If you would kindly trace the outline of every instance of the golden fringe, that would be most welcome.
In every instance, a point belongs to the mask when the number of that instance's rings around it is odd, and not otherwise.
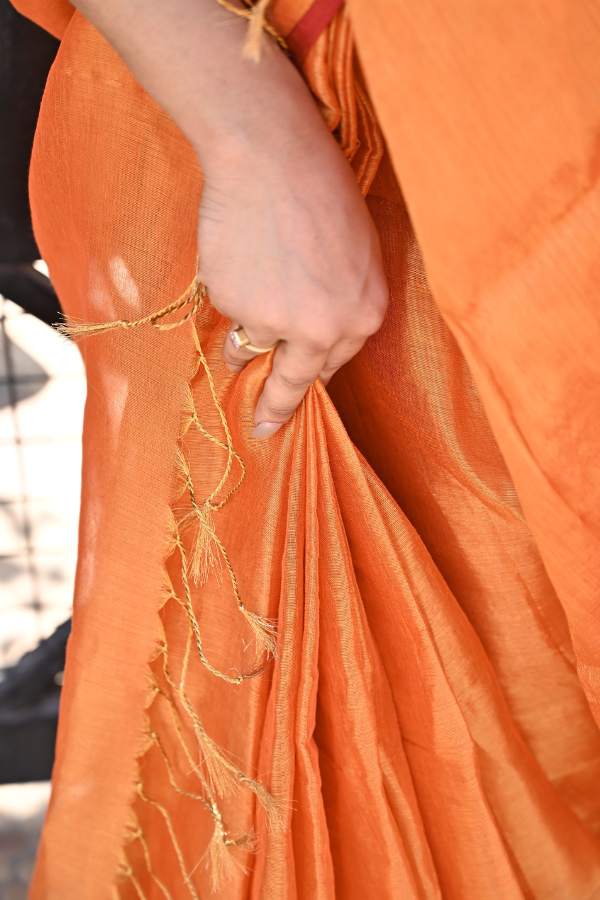
[[[124,877],[126,877],[130,879],[133,885],[139,900],[147,900],[142,888],[126,858],[124,862],[121,865],[120,874]]]
[[[228,11],[241,18],[245,18],[249,23],[249,33],[243,49],[243,56],[255,62],[260,62],[260,36],[263,29],[284,50],[288,50],[287,42],[266,19],[266,9],[269,4],[270,0],[263,1],[259,0],[255,5],[248,3],[247,8],[239,7],[225,0],[217,0],[218,4]],[[263,9],[256,9],[262,5]]]
[[[215,668],[207,659],[204,653],[199,625],[193,609],[191,598],[191,592],[187,573],[189,568],[186,553],[179,537],[177,545],[180,552],[182,560],[182,568],[181,575],[184,588],[184,594],[185,598],[183,601],[177,598],[185,611],[191,628],[194,634],[198,655],[204,666],[216,676],[232,684],[241,684],[245,676],[239,672],[236,676],[231,676]]]
[[[154,871],[152,866],[149,848],[137,817],[133,816],[134,820],[133,826],[130,830],[132,840],[139,840],[142,847],[144,857],[148,873],[161,890],[166,900],[173,900],[172,896],[163,883],[158,877]]]
[[[256,841],[253,834],[247,834],[235,840],[229,838],[227,832],[224,827],[222,817],[217,807],[213,803],[213,817],[215,824],[213,835],[207,851],[207,866],[210,866],[212,891],[216,892],[226,883],[231,880],[235,872],[235,868],[239,865],[231,852],[232,847],[243,847],[250,853],[256,853]]]
[[[247,678],[255,677],[264,671],[264,665],[255,665],[248,671],[231,676],[215,667],[209,662],[204,653],[199,625],[193,609],[188,574],[190,567],[186,551],[181,540],[177,522],[171,514],[168,542],[169,547],[174,546],[178,548],[182,559],[182,579],[185,600],[179,598],[173,588],[169,585],[173,597],[178,600],[184,609],[195,636],[198,655],[204,666],[216,676],[232,684],[240,684]],[[272,620],[247,610],[242,602],[235,574],[224,546],[217,537],[213,528],[210,532],[210,541],[216,545],[220,551],[230,576],[233,591],[239,610],[245,618],[254,633],[259,648],[269,656],[277,658],[277,638],[276,623]],[[194,521],[189,512],[182,521],[187,523]]]
[[[213,892],[219,891],[226,883],[230,881],[235,873],[235,863],[231,851],[231,845],[227,842],[222,824],[215,822],[214,832],[208,847],[207,854],[207,865],[210,869],[211,881],[211,887]]]
[[[191,769],[196,775],[200,781],[203,791],[209,794],[209,787],[203,772],[200,766],[193,758],[181,731],[178,714],[174,702],[156,686],[155,690],[158,695],[162,696],[164,700],[168,703],[176,732]]]
[[[192,485],[191,494],[193,509],[177,521],[172,514],[168,538],[169,546],[178,546],[184,562],[185,578],[182,574],[186,596],[186,602],[182,603],[188,612],[194,631],[199,641],[199,627],[193,612],[187,579],[187,572],[190,567],[194,575],[194,568],[188,564],[186,552],[181,540],[181,532],[191,526],[197,520],[199,524],[199,532],[193,553],[197,553],[201,530],[207,533],[200,551],[206,554],[205,561],[210,551],[214,552],[214,547],[218,548],[229,574],[233,591],[239,610],[245,618],[254,634],[260,649],[273,658],[277,658],[277,630],[275,621],[247,610],[242,601],[236,576],[224,546],[216,535],[211,517],[210,525],[204,518],[204,509],[212,511],[218,509],[206,501],[203,510],[199,509],[195,501]],[[181,452],[177,456],[181,477],[188,484],[191,480],[187,463]],[[208,577],[209,565],[216,569],[217,565],[210,557],[203,570],[196,569],[200,577]],[[206,660],[200,647],[198,651],[203,662]],[[245,677],[253,677],[256,673],[255,669]],[[221,677],[229,678],[221,673]]]
[[[222,815],[213,797],[207,798],[180,788],[176,781],[171,764],[158,735],[149,725],[149,738],[157,747],[166,766],[170,783],[173,788],[178,794],[200,802],[210,812],[215,824],[215,829],[207,853],[207,862],[210,866],[211,885],[213,891],[218,890],[233,875],[237,862],[232,856],[231,851],[233,847],[243,847],[249,852],[256,852],[256,841],[253,833],[247,834],[235,840],[230,839],[224,827]],[[197,774],[199,774],[177,724],[177,731],[187,756]],[[140,826],[134,835],[144,842],[143,846],[147,849]],[[148,853],[146,859],[149,872],[154,878]],[[204,788],[204,780],[200,774],[202,784]]]
[[[254,779],[248,777],[226,757],[216,743],[209,738],[183,686],[184,676],[180,684],[176,683],[169,672],[168,661],[168,648],[163,646],[163,671],[166,680],[175,692],[191,720],[207,774],[206,778],[192,758],[177,723],[176,727],[183,749],[192,767],[202,780],[203,785],[207,784],[210,793],[223,797],[239,793],[240,785],[244,785],[253,792],[264,809],[269,827],[278,831],[283,821],[283,812],[281,806],[264,786]],[[171,708],[174,722],[176,718],[173,701],[156,685],[155,692],[164,698]]]
[[[213,509],[210,500],[206,499],[198,514],[195,509],[198,525],[198,532],[195,540],[190,563],[190,571],[196,586],[205,584],[211,572],[214,572],[219,581],[222,573],[221,558],[219,554],[216,539],[214,521],[212,514]]]
[[[180,788],[176,781],[171,764],[156,732],[150,730],[150,737],[156,745],[164,761],[172,787],[178,794],[201,802],[209,811],[215,822],[215,833],[212,838],[213,843],[218,833],[225,847],[242,846],[246,847],[250,852],[254,852],[256,848],[256,842],[253,834],[247,834],[234,841],[227,838],[227,833],[224,829],[222,815],[214,799],[209,800],[203,796],[186,791]],[[223,877],[221,872],[219,878]]]
[[[246,41],[243,50],[243,57],[251,60],[256,63],[260,62],[262,37],[263,31],[267,23],[266,16],[266,12],[271,0],[257,0],[250,10],[251,14],[249,21],[248,31]]]
[[[240,603],[239,608],[248,623],[254,634],[259,647],[267,652],[267,657],[270,655],[277,658],[277,625],[276,621],[259,615],[248,610]]]
[[[281,808],[265,787],[245,774],[227,758],[205,730],[185,690],[185,683],[193,641],[202,664],[215,675],[232,684],[241,684],[244,679],[259,674],[264,668],[255,665],[251,671],[231,676],[214,668],[204,655],[198,622],[192,604],[188,570],[197,585],[204,583],[212,570],[218,575],[225,563],[237,605],[255,636],[258,645],[268,658],[277,654],[275,622],[247,610],[242,602],[236,576],[224,546],[216,535],[213,513],[222,508],[243,482],[246,472],[243,461],[234,449],[230,431],[193,319],[206,295],[206,287],[199,283],[196,276],[187,290],[175,301],[157,312],[136,320],[120,320],[106,323],[82,324],[71,322],[57,326],[60,332],[75,339],[119,329],[129,329],[149,324],[161,330],[176,328],[189,321],[198,357],[196,372],[203,368],[225,435],[225,442],[209,433],[199,421],[191,387],[188,386],[181,440],[193,424],[202,435],[227,453],[227,460],[222,477],[212,493],[201,503],[197,502],[189,466],[182,447],[178,445],[176,457],[176,477],[180,484],[179,499],[187,490],[192,509],[177,520],[171,508],[167,540],[167,557],[179,549],[184,598],[179,598],[165,567],[161,606],[173,599],[181,605],[188,619],[189,629],[179,685],[174,681],[168,670],[168,647],[165,633],[157,646],[157,656],[162,652],[165,677],[191,721],[198,744],[200,763],[194,762],[181,730],[176,706],[151,677],[150,690],[168,703],[178,738],[192,769],[199,779],[206,797],[182,790],[178,785],[170,762],[157,733],[150,729],[141,756],[153,745],[157,746],[167,768],[170,783],[175,792],[201,802],[213,818],[215,827],[207,852],[213,891],[230,878],[237,864],[231,853],[231,848],[238,846],[254,852],[256,844],[252,834],[233,840],[229,838],[214,796],[236,796],[243,786],[252,791],[264,809],[269,827],[278,828],[284,823]],[[249,10],[232,9],[250,20],[248,54],[256,60],[260,56],[260,34],[265,30],[279,39],[265,19],[268,0],[260,0]],[[157,808],[164,819],[186,885],[193,900],[200,900],[186,867],[167,807],[147,796],[139,774],[135,789],[141,799]],[[129,838],[140,840],[148,872],[168,900],[172,900],[169,892],[153,870],[149,848],[139,823],[136,818],[134,826],[129,828]],[[198,529],[190,560],[181,539],[181,532],[196,522]],[[140,900],[146,900],[140,883],[125,855],[122,873],[129,878]],[[225,495],[219,498],[230,476],[234,458],[240,466],[240,478]],[[162,322],[164,318],[186,307],[191,307],[181,318],[171,322]],[[218,0],[228,9],[228,0]],[[118,899],[118,889],[114,885],[114,893]]]
[[[176,781],[171,764],[159,738],[158,734],[149,726],[149,737],[152,743],[156,745],[165,763],[171,785],[176,792],[181,795],[198,801],[204,805],[209,811],[212,811],[211,801],[201,795],[186,791],[179,787]],[[200,779],[204,789],[205,784],[199,772],[198,773],[196,764],[192,763],[195,773],[200,775]]]
[[[167,809],[157,801],[150,798],[145,794],[142,782],[138,780],[136,784],[136,790],[141,799],[157,808],[163,817],[172,842],[179,865],[181,873],[190,893],[194,900],[199,900],[198,895],[187,871],[182,852],[176,837],[171,819]]]
[[[213,503],[229,477],[234,457],[239,464],[241,471],[240,478],[220,502],[216,503],[215,509],[222,508],[239,488],[244,480],[246,472],[245,466],[241,458],[234,449],[230,431],[224,411],[218,398],[214,381],[210,368],[200,345],[197,333],[194,328],[196,349],[199,355],[199,361],[198,370],[202,366],[206,374],[212,398],[219,415],[226,439],[225,443],[208,432],[199,421],[193,398],[193,394],[190,387],[188,395],[188,411],[191,420],[203,436],[227,451],[228,457],[223,475],[219,483],[213,491],[209,498]]]
[[[210,865],[212,892],[218,891],[226,882],[230,881],[235,872],[235,868],[239,865],[231,852],[232,847],[243,847],[250,853],[256,853],[256,840],[252,833],[235,840],[230,839],[224,828],[222,818],[215,804],[214,811],[214,817],[215,826],[212,838],[207,851],[207,865]]]
[[[196,275],[191,284],[179,298],[159,311],[137,320],[117,320],[105,323],[78,324],[73,321],[55,324],[56,329],[62,334],[75,340],[117,329],[130,329],[150,324],[161,330],[169,330],[180,326],[192,318],[202,303],[207,291],[206,286],[198,282]],[[175,322],[159,324],[160,320],[192,303],[192,307],[185,316]]]

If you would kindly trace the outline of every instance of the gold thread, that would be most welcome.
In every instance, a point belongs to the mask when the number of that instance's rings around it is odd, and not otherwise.
[[[247,834],[235,840],[228,837],[214,795],[236,794],[243,785],[253,792],[264,808],[268,823],[273,827],[283,822],[279,806],[265,786],[247,776],[225,756],[205,730],[185,690],[185,683],[193,641],[203,665],[213,674],[231,684],[239,684],[263,671],[262,666],[233,677],[215,668],[205,657],[198,623],[193,607],[188,575],[190,569],[196,582],[203,581],[224,562],[228,572],[238,609],[245,617],[259,644],[269,657],[277,654],[275,623],[246,609],[242,602],[236,576],[224,546],[216,535],[212,513],[221,509],[242,484],[246,474],[244,463],[234,448],[229,426],[193,320],[206,295],[206,287],[199,283],[196,276],[189,287],[177,300],[158,311],[136,320],[119,320],[107,323],[79,324],[71,322],[57,326],[61,333],[78,339],[116,329],[129,329],[149,325],[165,330],[176,328],[187,322],[191,322],[193,339],[198,356],[193,378],[202,366],[224,431],[225,441],[211,434],[200,422],[189,385],[182,439],[192,423],[204,437],[228,453],[224,473],[213,491],[201,504],[197,500],[189,467],[180,446],[177,451],[176,469],[182,484],[181,495],[186,489],[193,509],[178,523],[171,511],[168,554],[179,551],[184,598],[178,596],[165,568],[165,585],[161,596],[162,604],[175,599],[182,607],[188,620],[188,634],[179,685],[172,679],[168,667],[168,647],[165,635],[157,651],[163,654],[163,668],[166,679],[192,722],[201,758],[201,764],[195,763],[182,733],[175,703],[154,683],[151,689],[168,702],[177,736],[186,756],[209,798],[179,788],[169,759],[155,730],[149,730],[150,744],[157,746],[166,766],[171,786],[176,793],[200,801],[212,816],[215,827],[207,852],[213,890],[230,877],[236,864],[229,851],[233,846],[244,846],[250,850],[256,849],[253,836]],[[140,775],[135,789],[141,799],[157,808],[165,821],[184,880],[193,899],[199,899],[187,869],[167,807],[146,795]],[[159,886],[167,900],[171,900],[170,894],[152,867],[150,850],[138,820],[131,834],[140,841],[148,873]],[[181,531],[187,529],[196,520],[198,533],[190,562],[181,538]],[[140,900],[146,900],[142,887],[125,856],[124,874],[129,877]],[[229,479],[234,458],[240,466],[240,476],[237,482],[218,500]],[[254,26],[265,13],[269,0],[258,0],[255,21],[250,10],[248,17]],[[166,316],[190,306],[181,318],[173,322],[163,322]]]
[[[149,848],[141,827],[139,821],[135,817],[136,828],[132,832],[133,839],[139,839],[142,848],[148,872],[157,885],[159,886],[167,900],[172,900],[171,895],[161,880],[157,876],[152,867]]]
[[[270,0],[260,0],[256,3],[245,8],[237,6],[227,0],[215,0],[221,7],[239,17],[247,20],[249,24],[248,34],[243,51],[243,56],[257,63],[260,59],[260,35],[263,30],[271,36],[282,49],[288,50],[287,42],[266,19],[266,9],[269,4]]]
[[[207,735],[191,702],[182,684],[177,684],[172,678],[168,668],[168,648],[163,647],[163,672],[167,681],[175,692],[192,722],[209,775],[213,775],[213,784],[209,783],[210,792],[222,796],[238,792],[238,783],[246,786],[254,793],[264,809],[270,826],[277,829],[282,822],[282,811],[280,806],[267,789],[259,782],[246,776],[236,765],[226,758],[213,740]],[[162,690],[156,686],[156,692],[165,698],[171,706],[172,702]],[[220,784],[224,790],[223,794],[218,790]],[[214,774],[216,770],[216,783],[214,783]],[[215,770],[217,762],[220,768]],[[206,762],[211,765],[210,771]],[[191,764],[196,767],[190,757]]]
[[[222,815],[214,798],[208,800],[200,795],[183,790],[177,783],[170,762],[157,733],[151,730],[148,734],[158,748],[166,767],[171,785],[178,794],[200,802],[210,813],[216,826],[209,847],[209,859],[211,867],[213,890],[218,889],[233,872],[236,861],[231,858],[230,849],[235,846],[245,846],[251,853],[256,849],[253,834],[246,834],[239,838],[234,840],[228,837],[228,833],[225,829]],[[221,845],[216,847],[215,843]]]
[[[123,867],[123,874],[130,879],[139,898],[139,900],[147,900],[147,899],[138,880],[137,879],[129,863],[126,860],[126,863]]]
[[[167,770],[170,782],[174,790],[179,794],[198,801],[204,805],[212,815],[213,809],[212,802],[201,795],[192,793],[184,790],[178,786],[173,772],[171,764],[168,758],[158,735],[154,730],[149,730],[149,737],[158,749],[165,763]]]
[[[194,634],[198,655],[201,662],[212,674],[231,684],[240,685],[246,676],[241,673],[234,677],[230,676],[214,667],[207,659],[204,653],[199,625],[193,609],[191,598],[191,592],[187,575],[188,567],[187,555],[177,531],[177,536],[176,545],[179,550],[182,560],[182,569],[181,574],[185,599],[182,603],[183,606]]]
[[[136,785],[136,790],[142,800],[156,807],[160,812],[163,817],[173,845],[178,861],[182,875],[190,893],[194,900],[200,900],[194,886],[187,872],[182,852],[176,837],[170,816],[167,809],[157,801],[150,798],[145,794],[142,783],[139,779]]]
[[[103,323],[78,324],[73,321],[65,323],[58,323],[54,326],[60,333],[75,340],[102,333],[119,328],[130,329],[150,324],[161,330],[168,330],[178,327],[191,319],[201,305],[206,294],[206,287],[197,281],[196,276],[192,283],[178,299],[157,312],[148,315],[137,320],[119,320]],[[193,306],[184,317],[172,323],[156,324],[162,319],[171,313],[183,308],[189,304]]]

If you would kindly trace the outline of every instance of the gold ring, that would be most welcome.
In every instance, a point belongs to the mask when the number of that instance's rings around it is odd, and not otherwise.
[[[250,343],[243,326],[240,325],[230,331],[229,335],[236,349],[244,348],[252,352],[259,354],[264,354],[276,348],[280,341],[276,341],[272,346],[265,348],[257,347]]]

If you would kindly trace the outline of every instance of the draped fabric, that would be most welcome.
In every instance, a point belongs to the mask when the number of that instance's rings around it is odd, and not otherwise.
[[[262,356],[236,377],[220,363],[220,347],[230,325],[205,300],[196,315],[176,329],[114,329],[81,341],[88,381],[79,561],[52,794],[31,894],[33,900],[88,900],[222,896],[230,900],[348,900],[366,897],[465,900],[586,900],[600,896],[600,734],[592,713],[598,688],[597,545],[598,324],[593,123],[598,116],[597,27],[583,4],[455,5],[352,0],[304,54],[303,74],[359,180],[381,239],[392,304],[382,328],[325,389],[316,383],[291,422],[267,442],[252,441],[253,411],[271,361]],[[171,304],[193,279],[202,175],[191,147],[92,26],[62,3],[19,0],[19,8],[64,37],[42,105],[30,175],[35,233],[65,311],[80,323],[137,319]],[[308,3],[277,0],[271,20],[286,35],[307,15]]]

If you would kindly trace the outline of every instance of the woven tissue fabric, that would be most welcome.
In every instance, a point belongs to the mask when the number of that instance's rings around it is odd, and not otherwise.
[[[325,389],[315,384],[292,421],[267,442],[252,441],[253,410],[271,362],[263,356],[236,377],[219,360],[229,323],[206,302],[185,325],[165,332],[149,326],[101,333],[81,341],[88,379],[79,560],[52,795],[33,883],[31,900],[121,900],[220,896],[229,900],[531,900],[589,900],[600,895],[600,734],[591,711],[598,690],[597,545],[598,318],[594,301],[597,244],[593,192],[568,155],[584,158],[600,82],[584,15],[573,11],[571,40],[584,48],[576,66],[568,52],[553,53],[551,32],[516,34],[528,8],[481,6],[478,16],[461,0],[449,17],[440,4],[352,0],[311,47],[302,69],[360,182],[381,238],[392,303],[383,327]],[[202,176],[191,148],[94,29],[76,12],[69,23],[45,93],[32,160],[31,193],[36,236],[68,317],[83,323],[138,319],[174,301],[193,279]],[[534,101],[517,77],[520,60],[533,58],[550,71],[528,81],[542,110],[549,84],[587,85],[562,158],[551,115],[538,115],[533,145],[522,140]],[[481,27],[502,27],[510,65],[468,34],[474,16]],[[307,6],[279,0],[275,11],[292,28]],[[29,0],[23,11],[40,21],[66,6]],[[355,66],[350,21],[362,60]],[[537,182],[556,173],[545,195]]]

